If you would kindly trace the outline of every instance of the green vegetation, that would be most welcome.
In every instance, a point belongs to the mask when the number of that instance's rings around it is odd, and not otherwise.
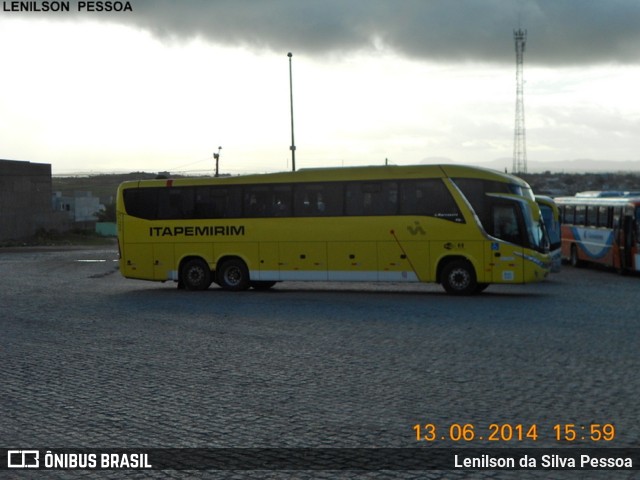
[[[610,190],[633,191],[640,191],[640,172],[596,173],[552,173],[548,171],[541,173],[524,174],[520,176],[530,184],[534,192],[538,194],[547,194],[553,196],[571,196],[578,192],[593,190]]]

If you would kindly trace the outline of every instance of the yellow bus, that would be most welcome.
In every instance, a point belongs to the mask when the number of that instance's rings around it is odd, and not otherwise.
[[[548,241],[538,206],[529,185],[517,177],[476,167],[443,165],[422,165],[307,169],[290,172],[229,177],[131,181],[120,184],[117,197],[117,216],[120,271],[125,278],[177,282],[180,289],[205,290],[214,282],[226,290],[266,289],[281,281],[345,281],[438,282],[448,293],[467,295],[480,292],[492,283],[517,284],[540,281],[550,272]]]

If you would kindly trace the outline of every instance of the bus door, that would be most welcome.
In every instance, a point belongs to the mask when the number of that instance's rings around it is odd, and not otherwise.
[[[525,233],[526,229],[522,215],[521,207],[517,202],[500,199],[494,199],[490,206],[490,214],[488,232],[491,236],[503,241],[493,241],[487,242],[485,255],[488,260],[487,264],[491,271],[491,282],[498,283],[523,282],[523,245],[526,239]]]
[[[635,207],[635,214],[633,222],[635,226],[634,231],[634,241],[635,245],[634,250],[634,271],[640,271],[640,207]]]
[[[636,271],[640,271],[640,207],[635,207],[634,213],[635,213],[632,221],[633,227],[632,246],[633,244],[633,256],[634,262],[631,267]]]
[[[638,219],[640,212],[640,208],[635,210],[627,209],[624,213],[622,221],[622,242],[619,244],[624,247],[621,250],[621,269],[638,270],[639,258],[639,247],[636,243],[640,237],[640,225]]]
[[[612,252],[613,256],[612,267],[617,268],[622,271],[628,268],[629,262],[627,245],[628,237],[627,233],[629,228],[628,220],[624,213],[624,208],[617,206],[613,208],[612,220],[613,236]]]

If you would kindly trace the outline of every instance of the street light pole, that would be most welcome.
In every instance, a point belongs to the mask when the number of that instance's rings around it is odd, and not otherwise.
[[[218,151],[216,154],[214,151],[213,155],[216,164],[215,167],[215,177],[218,177],[219,175],[219,166],[220,152],[222,147],[220,146],[218,147]]]
[[[292,157],[292,171],[296,171],[295,158],[295,152],[296,150],[294,136],[294,125],[293,102],[292,79],[292,54],[290,51],[287,55],[289,59],[289,69],[290,91],[290,101],[291,133],[291,144],[290,148]]]

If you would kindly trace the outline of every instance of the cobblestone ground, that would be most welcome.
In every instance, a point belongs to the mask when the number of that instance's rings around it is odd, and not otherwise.
[[[0,448],[29,448],[394,447],[426,446],[415,440],[414,424],[434,423],[445,434],[452,423],[475,425],[476,439],[470,443],[438,440],[431,446],[556,447],[553,424],[615,423],[616,437],[607,447],[640,447],[640,372],[638,295],[640,279],[597,270],[567,268],[542,284],[519,286],[491,286],[483,295],[461,299],[444,295],[438,285],[282,283],[270,291],[231,293],[213,287],[205,292],[184,292],[169,284],[126,280],[118,272],[114,249],[0,250],[0,361],[2,366]],[[627,472],[490,471],[372,472],[276,472],[93,471],[5,472],[7,478],[608,478],[638,478]],[[487,442],[490,423],[538,425],[538,441]],[[602,446],[578,439],[575,446]]]

